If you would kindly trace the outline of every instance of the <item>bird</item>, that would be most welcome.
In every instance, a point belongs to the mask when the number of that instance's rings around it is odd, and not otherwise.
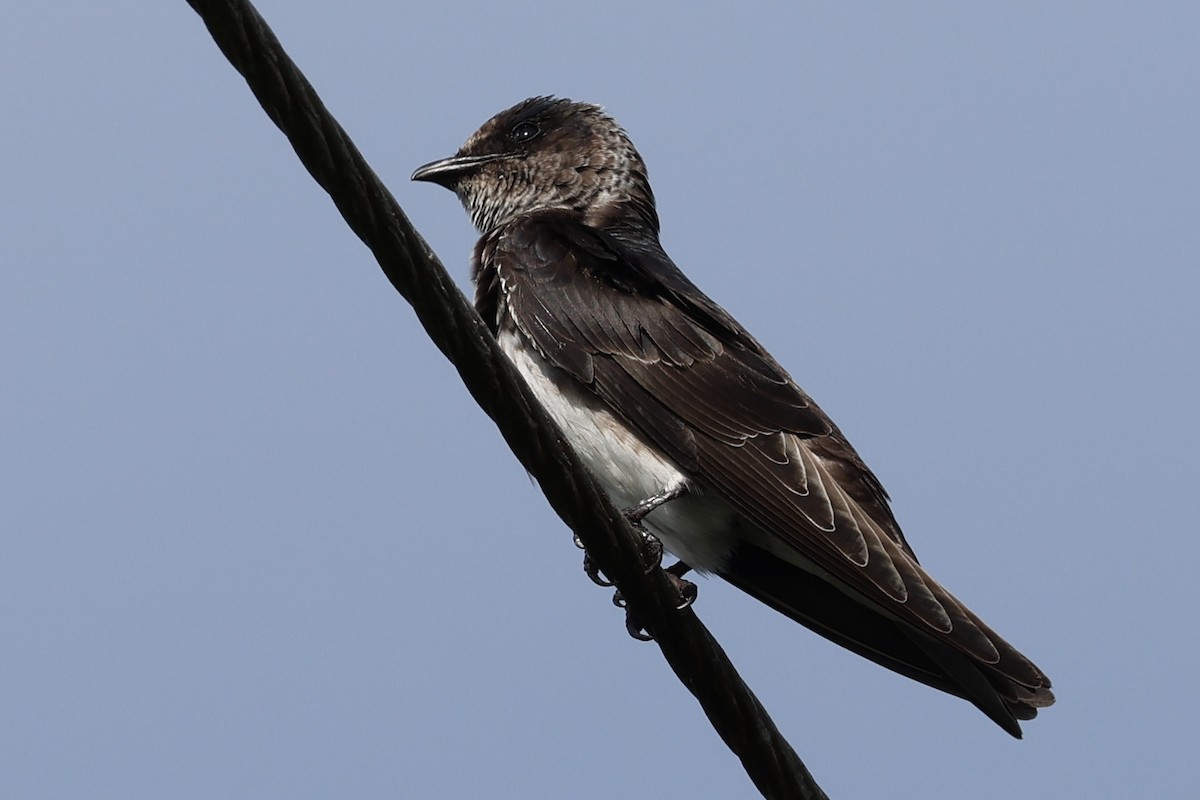
[[[624,129],[600,106],[552,96],[526,99],[486,121],[453,156],[420,166],[411,177],[453,190],[481,235],[471,256],[476,308],[506,355],[615,505],[680,562],[668,571],[714,574],[816,633],[901,675],[968,700],[1012,736],[1021,739],[1020,721],[1055,702],[1048,677],[924,570],[901,531],[884,488],[836,425],[747,330],[684,275],[661,246],[659,218],[645,163]]]

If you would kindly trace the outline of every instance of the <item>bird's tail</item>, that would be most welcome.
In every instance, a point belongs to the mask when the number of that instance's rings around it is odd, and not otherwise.
[[[1019,653],[972,615],[972,620],[991,639],[1002,656],[996,664],[987,664],[955,647],[949,637],[891,616],[869,602],[849,595],[819,577],[754,546],[743,544],[718,574],[733,585],[830,640],[889,669],[943,691],[967,699],[1012,736],[1022,738],[1018,720],[1034,719],[1038,709],[1054,703],[1049,680]],[[1007,663],[1020,663],[1026,676],[1031,670],[1036,680],[1019,678],[1004,668]]]

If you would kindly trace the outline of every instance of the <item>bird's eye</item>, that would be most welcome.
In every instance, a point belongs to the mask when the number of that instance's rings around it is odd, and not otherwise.
[[[511,140],[518,143],[526,142],[535,138],[542,133],[540,126],[536,123],[531,121],[525,121],[515,126],[511,131],[509,135]]]

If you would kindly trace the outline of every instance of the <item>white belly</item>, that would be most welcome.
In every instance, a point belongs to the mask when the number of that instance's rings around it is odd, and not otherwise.
[[[644,443],[593,394],[572,382],[552,379],[552,374],[565,375],[547,363],[528,346],[521,346],[520,334],[502,332],[499,338],[500,347],[514,364],[582,460],[618,508],[625,509],[659,493],[687,482],[687,476],[655,448]],[[644,519],[644,526],[662,541],[666,549],[693,568],[703,572],[718,569],[733,550],[737,533],[736,512],[719,498],[693,492],[663,504]]]

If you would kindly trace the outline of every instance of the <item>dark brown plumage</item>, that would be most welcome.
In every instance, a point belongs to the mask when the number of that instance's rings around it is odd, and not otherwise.
[[[658,218],[644,163],[622,129],[596,106],[545,97],[526,100],[488,121],[455,156],[418,169],[413,179],[434,181],[456,191],[481,233],[474,264],[478,310],[582,457],[621,507],[676,487],[684,494],[652,512],[644,522],[670,550],[699,571],[714,572],[758,599],[837,643],[902,674],[969,700],[1014,736],[1020,736],[1019,720],[1054,702],[1047,677],[925,572],[899,530],[882,486],[831,421],[745,329],[679,272],[658,243]]]

